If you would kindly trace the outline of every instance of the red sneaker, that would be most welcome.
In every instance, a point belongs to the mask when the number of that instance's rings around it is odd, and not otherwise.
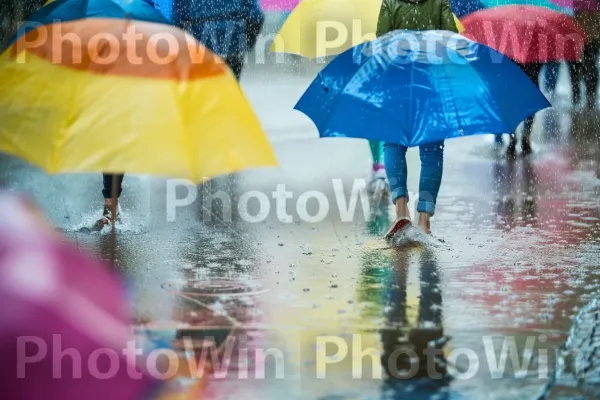
[[[395,234],[401,231],[406,229],[412,225],[410,219],[405,217],[400,217],[402,218],[397,219],[387,232],[384,237],[387,241],[393,238]]]

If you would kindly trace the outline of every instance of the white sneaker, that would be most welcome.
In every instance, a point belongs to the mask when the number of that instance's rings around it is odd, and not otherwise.
[[[399,232],[404,231],[412,226],[412,224],[409,218],[403,217],[405,218],[398,218],[392,225],[389,229],[384,236],[384,239],[389,241],[390,240]]]

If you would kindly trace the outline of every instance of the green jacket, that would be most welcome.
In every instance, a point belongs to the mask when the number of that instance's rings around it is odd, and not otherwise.
[[[376,33],[378,37],[396,29],[419,30],[445,30],[458,32],[448,0],[383,0],[379,15],[378,24]]]

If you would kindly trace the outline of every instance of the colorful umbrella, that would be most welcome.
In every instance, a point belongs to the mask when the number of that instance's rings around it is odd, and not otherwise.
[[[32,212],[31,206],[12,194],[2,193],[0,198],[0,300],[3,304],[2,325],[0,332],[0,372],[4,378],[0,388],[12,398],[35,400],[44,398],[68,400],[90,399],[143,400],[155,394],[160,382],[145,371],[145,357],[131,357],[124,355],[130,341],[135,340],[128,325],[130,318],[123,285],[117,276],[82,254],[78,249],[57,236],[46,221],[41,220],[38,212]],[[53,354],[61,349],[69,349],[77,354],[79,361],[57,363]],[[18,373],[16,366],[24,364],[24,369]]]
[[[316,58],[337,55],[358,44],[375,39],[380,8],[383,0],[303,0],[292,12],[285,22],[271,46],[271,51],[295,54],[310,58]],[[455,17],[459,33],[463,28],[459,20]]]
[[[58,0],[34,15],[27,25],[41,24],[21,36],[0,58],[0,114],[3,122],[0,128],[0,150],[22,157],[51,173],[72,172],[125,172],[158,174],[200,181],[205,178],[253,167],[275,165],[273,152],[258,121],[235,79],[224,63],[183,31],[161,23],[163,19],[157,11],[140,0],[132,3],[141,10],[139,14],[132,8],[122,14],[132,18],[154,15],[157,23],[119,19],[101,6],[121,4],[126,11],[127,0]],[[74,10],[84,2],[90,18],[80,19]],[[77,39],[74,46],[68,38],[57,45],[53,35]],[[92,7],[97,7],[98,12],[91,13]],[[64,20],[56,23],[46,23],[54,20]]]
[[[450,138],[476,134],[512,132],[522,120],[540,110],[551,105],[517,65],[492,49],[456,35],[441,31],[394,31],[369,44],[360,45],[336,58],[320,73],[298,102],[295,108],[305,114],[314,122],[322,137],[354,137],[413,146]],[[514,96],[514,88],[518,88],[520,96]]]
[[[452,10],[457,17],[461,18],[468,14],[487,8],[480,0],[450,0],[449,2]]]
[[[575,61],[580,59],[585,40],[585,35],[572,18],[564,14],[552,11],[544,7],[530,6],[502,6],[473,13],[462,19],[465,29],[464,36],[495,49],[519,63],[526,63],[560,61]]]
[[[121,0],[57,0],[35,13],[11,47],[0,56],[0,150],[22,158],[51,173],[73,172],[148,173],[189,179],[198,182],[206,178],[254,167],[277,165],[274,154],[257,118],[233,75],[224,62],[182,30],[165,24],[159,12],[145,2]]]

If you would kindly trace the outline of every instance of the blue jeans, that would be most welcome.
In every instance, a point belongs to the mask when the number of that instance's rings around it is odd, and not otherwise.
[[[417,206],[417,212],[434,215],[436,202],[441,183],[443,168],[443,160],[444,142],[442,141],[420,146],[421,170],[419,188],[419,200]],[[384,148],[384,162],[386,171],[392,194],[392,199],[395,204],[398,198],[403,197],[408,199],[407,178],[406,147],[396,144],[385,143]]]

